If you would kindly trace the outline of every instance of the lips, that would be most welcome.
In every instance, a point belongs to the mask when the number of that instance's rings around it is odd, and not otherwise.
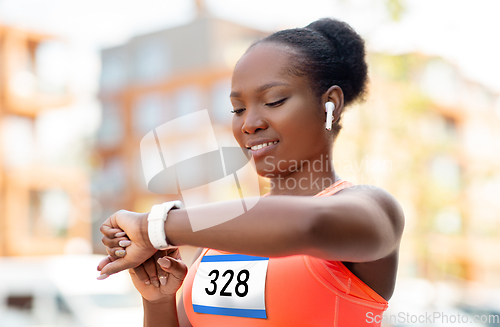
[[[256,151],[271,145],[278,143],[278,141],[271,141],[267,142],[264,142],[259,144],[253,145],[249,147],[251,150]]]
[[[279,143],[278,139],[273,141],[261,142],[253,142],[254,144],[253,145],[250,143],[248,148],[252,154],[253,158],[258,157],[268,153],[274,149]]]
[[[252,140],[251,140],[246,143],[245,146],[248,150],[249,149],[255,146],[262,145],[265,143],[267,144],[270,143],[279,142],[279,140],[274,138],[273,139],[269,139],[260,138]]]

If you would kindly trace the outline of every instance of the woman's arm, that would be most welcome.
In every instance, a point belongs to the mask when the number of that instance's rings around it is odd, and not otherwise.
[[[160,299],[152,302],[143,297],[144,315],[144,326],[164,326],[187,327],[192,327],[192,326],[187,317],[184,306],[182,293],[176,309],[176,298],[175,294],[164,294],[161,292],[158,294],[161,298]],[[180,254],[178,251],[173,254],[179,261],[172,261],[172,266],[167,268],[157,265],[165,271],[169,271],[169,275],[181,282],[174,287],[180,286],[187,271],[186,267],[180,260]],[[203,248],[199,248],[194,254],[193,264],[202,253]],[[174,288],[170,287],[172,291]],[[160,291],[162,287],[160,286]]]
[[[343,191],[332,197],[322,197],[275,196],[262,198],[256,206],[244,214],[220,225],[194,232],[191,230],[188,213],[202,212],[207,220],[216,219],[219,212],[241,204],[238,200],[211,205],[194,207],[189,209],[170,211],[166,226],[166,234],[169,241],[177,245],[185,245],[202,246],[230,252],[273,257],[297,254],[306,254],[329,260],[361,262],[377,260],[391,253],[399,242],[403,227],[403,215],[396,202],[388,193],[372,186],[358,186]],[[147,235],[147,224],[143,224],[142,234]]]
[[[184,324],[179,324],[179,319],[176,306],[176,293],[179,289],[187,273],[187,267],[182,261],[178,249],[167,251],[159,251],[140,266],[134,269],[129,269],[133,284],[143,297],[144,317],[144,327],[172,327],[187,326]],[[161,281],[161,283],[151,283],[152,280]]]
[[[328,260],[359,262],[369,262],[385,257],[391,253],[398,247],[404,225],[402,211],[394,198],[386,192],[373,186],[358,186],[345,189],[332,197],[274,196],[262,198],[251,210],[227,222],[193,233],[187,212],[197,215],[201,213],[208,219],[216,219],[220,212],[242,204],[239,200],[222,202],[185,209],[172,210],[165,225],[167,238],[174,245],[190,245],[252,255],[276,257],[298,254],[310,255]],[[142,214],[135,222],[130,221],[129,214],[116,213],[105,224],[107,228],[122,228],[132,241],[125,258],[117,260],[103,268],[104,273],[114,273],[127,268],[127,265],[139,263],[143,260],[140,253],[153,249],[149,241],[147,229],[147,214]],[[132,225],[136,228],[134,239],[129,231]],[[106,246],[112,248],[114,244],[105,242]]]
[[[175,295],[158,302],[153,303],[143,300],[144,313],[144,327],[178,327],[180,326],[178,321],[176,305],[176,299]]]

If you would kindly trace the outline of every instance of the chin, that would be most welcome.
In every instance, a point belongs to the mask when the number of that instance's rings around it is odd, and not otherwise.
[[[258,165],[256,171],[260,177],[269,178],[276,178],[280,176],[280,173],[278,172],[266,170],[263,168],[259,169]]]

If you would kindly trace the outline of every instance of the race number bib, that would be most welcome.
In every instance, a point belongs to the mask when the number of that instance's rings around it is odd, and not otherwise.
[[[227,254],[225,255],[213,255],[203,256],[194,279],[192,290],[192,300],[194,312],[219,315],[255,318],[267,318],[265,307],[265,287],[267,270],[269,258],[236,254]]]

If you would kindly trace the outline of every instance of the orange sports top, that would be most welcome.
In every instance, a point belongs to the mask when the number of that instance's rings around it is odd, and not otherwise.
[[[357,277],[341,261],[329,261],[306,255],[296,255],[274,258],[265,258],[240,255],[206,248],[203,253],[190,268],[185,280],[183,290],[184,306],[189,320],[193,327],[261,327],[275,326],[284,327],[328,326],[333,327],[381,326],[380,320],[389,303]],[[314,196],[330,196],[347,187],[352,186],[350,182],[340,180]],[[197,275],[202,260],[206,271],[205,282],[201,283],[202,278]],[[252,300],[244,300],[253,288],[258,288],[260,293]],[[224,301],[233,298],[237,301],[248,301],[228,308]],[[259,265],[267,262],[267,271],[261,266],[254,271],[249,266],[255,262]],[[193,305],[194,294],[193,284],[199,289],[197,294],[204,293],[195,300],[198,304]],[[249,283],[256,275],[255,279],[262,278],[261,285]],[[240,263],[233,269],[227,265]],[[231,261],[233,257],[245,262]],[[195,275],[199,282],[195,283]]]

